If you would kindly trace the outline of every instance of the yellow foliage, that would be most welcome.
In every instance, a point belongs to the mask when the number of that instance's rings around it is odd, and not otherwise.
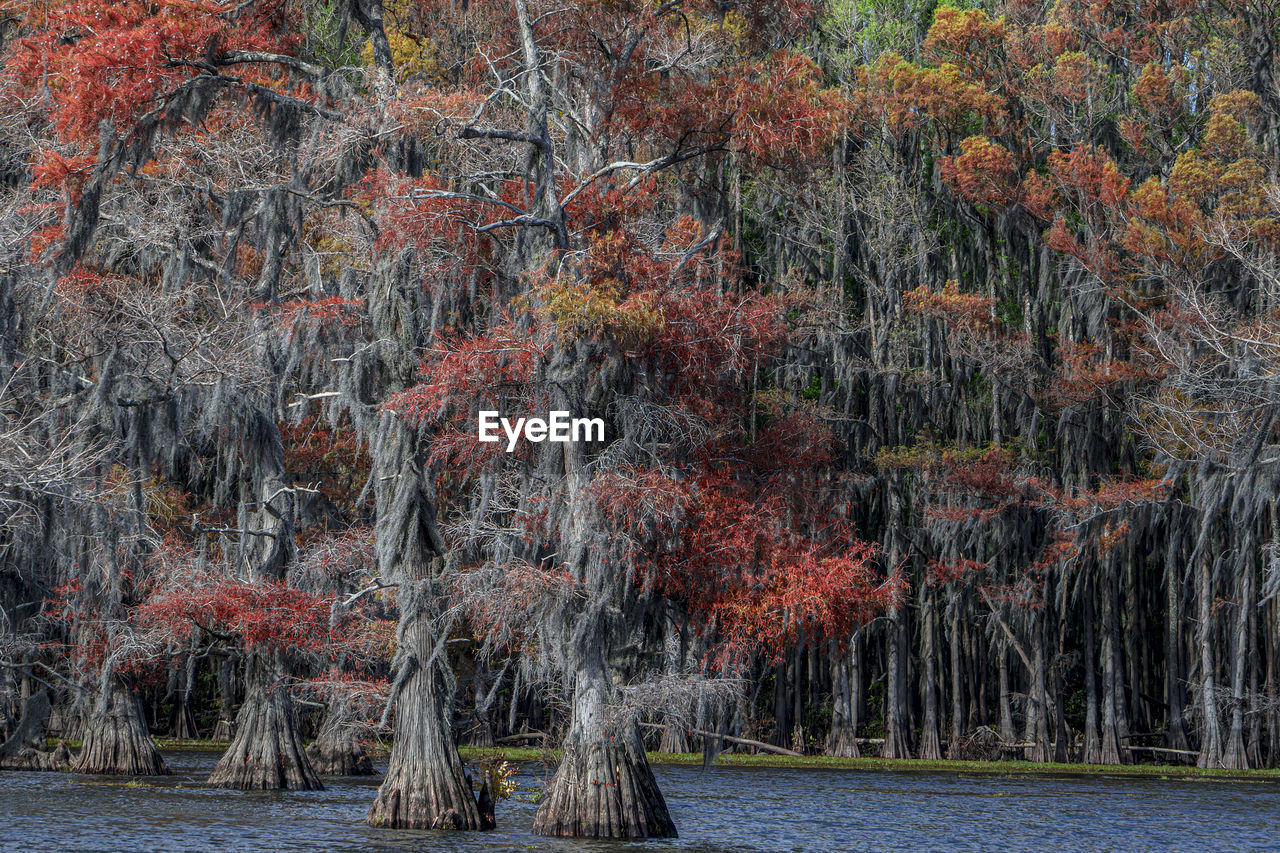
[[[386,33],[391,52],[397,82],[403,82],[413,75],[422,75],[432,78],[441,78],[443,71],[435,57],[435,47],[429,38],[412,35],[395,30],[389,29]],[[366,68],[373,65],[373,49],[371,41],[366,41],[360,55],[361,62]]]
[[[640,294],[622,298],[616,282],[606,281],[589,284],[578,281],[552,280],[539,290],[540,310],[556,325],[558,334],[565,340],[581,337],[595,338],[608,335],[624,346],[634,345],[651,339],[662,330],[665,320],[660,309],[654,306],[646,295]]]

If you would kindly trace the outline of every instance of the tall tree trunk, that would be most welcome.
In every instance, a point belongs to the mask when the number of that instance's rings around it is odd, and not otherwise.
[[[1001,742],[1005,744],[1012,744],[1016,742],[1016,733],[1014,725],[1012,709],[1012,693],[1010,685],[1009,652],[1009,640],[1000,640],[999,645],[998,661],[999,703],[1000,727],[999,734]]]
[[[910,702],[907,676],[909,645],[904,607],[896,602],[889,607],[888,618],[886,689],[883,710],[883,721],[885,740],[880,757],[905,759],[911,757],[909,737],[910,729]],[[903,513],[903,475],[895,473],[887,488],[888,502],[888,525],[885,536],[886,564],[896,568],[903,555],[902,517]]]
[[[904,759],[912,758],[909,743],[909,713],[907,709],[906,666],[907,645],[903,639],[905,632],[903,609],[900,605],[893,605],[889,611],[887,651],[886,694],[883,713],[885,741],[880,757]]]
[[[1237,560],[1237,602],[1230,646],[1232,658],[1231,677],[1231,708],[1229,728],[1221,765],[1230,769],[1247,769],[1249,765],[1244,742],[1244,717],[1246,698],[1245,692],[1248,660],[1250,656],[1249,623],[1254,608],[1252,586],[1252,537],[1246,534],[1243,538],[1245,542],[1242,552],[1243,556]]]
[[[1197,642],[1200,659],[1199,663],[1201,712],[1203,719],[1200,749],[1197,765],[1206,768],[1222,767],[1222,738],[1217,699],[1216,666],[1213,642],[1215,628],[1211,592],[1211,570],[1209,554],[1200,548],[1197,559],[1197,613],[1198,629]]]
[[[924,711],[919,747],[919,758],[926,760],[940,760],[942,756],[939,732],[939,699],[938,694],[937,637],[934,590],[925,582],[922,586],[922,640]]]
[[[1028,697],[1025,739],[1033,745],[1028,748],[1027,756],[1030,761],[1041,763],[1048,762],[1051,757],[1048,726],[1047,685],[1044,640],[1045,622],[1043,608],[1032,610],[1032,664],[1030,693]]]
[[[832,723],[827,743],[827,754],[836,757],[857,758],[860,754],[857,740],[858,716],[858,704],[855,688],[860,686],[857,679],[860,635],[861,628],[857,628],[850,639],[847,651],[842,651],[833,640],[830,651],[833,702]]]
[[[427,582],[403,580],[400,587],[402,615],[399,640],[402,651],[398,653],[395,735],[387,773],[366,818],[370,825],[398,828],[472,830],[486,829],[474,794],[466,776],[455,743],[450,721],[446,718],[445,687],[434,656],[436,642],[430,625]]]
[[[788,700],[788,667],[786,657],[781,657],[774,665],[774,686],[773,701],[775,724],[772,740],[773,744],[784,748],[789,746],[789,716],[790,704]]]
[[[1091,579],[1086,577],[1081,595],[1083,608],[1084,680],[1084,691],[1085,713],[1083,740],[1082,761],[1087,764],[1103,764],[1101,738],[1099,724],[1099,703],[1096,667],[1097,647],[1094,634],[1094,597]]]
[[[964,712],[962,670],[962,643],[961,614],[964,602],[963,590],[953,593],[949,606],[950,614],[950,675],[951,711],[950,740],[948,750],[949,757],[955,758],[959,757],[961,738],[964,732]]]
[[[1165,567],[1166,618],[1164,635],[1165,655],[1165,694],[1167,715],[1165,743],[1169,749],[1190,750],[1186,720],[1182,636],[1183,625],[1182,608],[1182,578],[1180,562],[1177,558],[1181,553],[1181,533],[1176,516],[1170,524],[1177,532],[1171,532],[1166,552]]]
[[[245,661],[245,698],[237,716],[233,740],[207,781],[213,786],[236,789],[277,789],[311,790],[324,788],[307,757],[287,683],[288,663],[282,651],[250,648]],[[241,555],[255,581],[283,582],[296,551],[294,536],[295,502],[285,474],[283,448],[278,427],[266,414],[255,410],[245,427],[241,442],[250,477],[246,478],[240,513]]]
[[[436,622],[438,615],[436,587],[445,549],[435,524],[435,513],[414,430],[388,419],[374,462],[377,511],[375,534],[381,576],[399,580],[400,622],[389,707],[395,706],[395,735],[388,770],[366,819],[372,825],[399,828],[481,830],[493,825],[480,811],[459,757],[449,714],[451,704],[437,658]]]
[[[1116,668],[1120,657],[1118,648],[1120,632],[1118,622],[1117,579],[1114,561],[1109,558],[1105,563],[1102,580],[1102,605],[1103,609],[1102,642],[1102,743],[1100,764],[1118,764],[1125,763],[1126,752],[1122,752],[1124,744],[1121,730],[1119,684],[1121,675]]]

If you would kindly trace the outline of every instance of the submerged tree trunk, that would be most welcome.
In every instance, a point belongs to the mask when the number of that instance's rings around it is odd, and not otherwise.
[[[619,838],[677,837],[677,831],[647,760],[634,719],[610,720],[608,679],[599,643],[593,643],[592,650],[586,653],[575,680],[572,715],[562,760],[542,799],[533,827],[536,834],[551,836]]]
[[[372,775],[376,773],[371,760],[364,749],[351,722],[345,700],[338,698],[331,701],[315,741],[305,751],[316,772],[323,775],[344,776],[357,776]]]
[[[115,678],[111,678],[111,684],[106,687],[85,727],[82,747],[71,769],[75,772],[91,774],[142,775],[166,775],[170,772],[148,731],[140,699],[134,692]]]
[[[279,652],[253,651],[246,660],[246,697],[236,718],[234,739],[209,777],[208,783],[216,787],[246,790],[322,790],[323,785],[307,757],[303,741],[298,730],[295,707],[284,682],[285,666]]]

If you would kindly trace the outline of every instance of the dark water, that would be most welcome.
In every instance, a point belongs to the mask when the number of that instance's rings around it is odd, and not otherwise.
[[[376,781],[335,779],[325,791],[300,793],[244,793],[205,788],[201,783],[217,759],[216,753],[184,752],[166,755],[176,775],[136,787],[124,779],[58,774],[0,773],[0,850],[29,851],[80,850],[84,851],[407,850],[494,851],[554,850],[587,853],[604,850],[721,851],[861,850],[966,851],[1008,850],[1179,851],[1280,849],[1280,784],[1272,782],[1176,781],[1129,777],[1106,778],[969,775],[950,773],[720,768],[705,773],[695,768],[657,767],[657,775],[682,836],[679,840],[631,844],[548,840],[529,833],[535,805],[517,800],[499,803],[499,830],[484,835],[378,830],[362,824]],[[540,786],[545,767],[525,764],[518,779],[532,791]]]

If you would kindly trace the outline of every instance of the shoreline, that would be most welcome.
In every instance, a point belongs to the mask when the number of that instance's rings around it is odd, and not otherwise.
[[[1075,763],[1034,763],[1027,761],[995,761],[884,759],[875,757],[843,758],[816,755],[799,757],[767,754],[721,753],[714,766],[906,772],[925,772],[984,775],[1095,776],[1124,776],[1169,779],[1209,779],[1268,782],[1280,782],[1280,768],[1240,770],[1198,768],[1193,766],[1160,764],[1094,765]],[[459,752],[466,761],[493,758],[514,762],[544,761],[557,759],[560,751],[525,747],[460,747]],[[702,766],[702,753],[669,753],[647,752],[648,762],[658,766]],[[208,740],[183,740],[155,738],[160,750],[222,750],[227,744]],[[375,757],[385,757],[386,750],[373,747],[368,752]]]

